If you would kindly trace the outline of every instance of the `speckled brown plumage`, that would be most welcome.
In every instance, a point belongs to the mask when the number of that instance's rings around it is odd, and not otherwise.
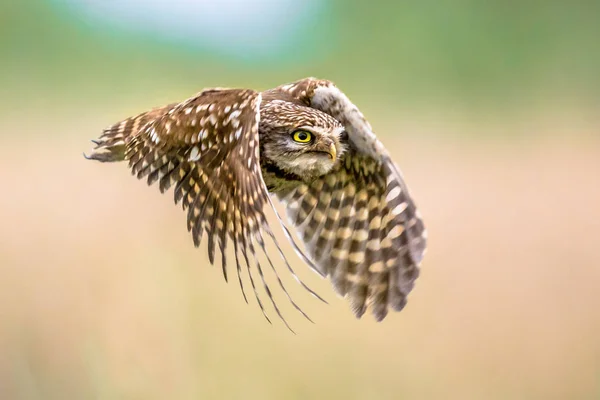
[[[218,245],[224,277],[228,279],[227,245],[232,242],[238,280],[246,299],[241,274],[246,269],[257,301],[266,318],[265,306],[259,294],[257,275],[275,312],[287,324],[274,300],[259,257],[265,257],[268,267],[277,274],[276,265],[281,262],[296,276],[268,224],[265,211],[273,206],[269,194],[273,193],[286,206],[289,221],[299,233],[309,256],[304,256],[285,227],[284,231],[306,263],[321,275],[329,277],[337,293],[348,298],[355,316],[361,317],[370,306],[377,320],[384,319],[390,308],[399,312],[405,305],[408,293],[412,290],[426,246],[425,228],[399,171],[357,107],[329,81],[308,78],[260,93],[246,89],[208,89],[183,102],[155,109],[125,120],[106,129],[89,158],[104,161],[127,160],[133,174],[151,184],[158,182],[162,193],[174,185],[175,199],[187,212],[187,226],[197,247],[206,233],[209,261],[214,263]],[[273,259],[265,241],[274,242],[279,261]],[[306,316],[291,298],[277,275],[278,285],[295,307]],[[318,296],[300,281],[313,295]]]

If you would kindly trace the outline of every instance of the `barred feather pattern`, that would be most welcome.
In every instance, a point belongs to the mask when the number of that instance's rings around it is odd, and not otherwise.
[[[337,293],[348,297],[353,311],[357,317],[361,317],[370,305],[375,318],[380,321],[387,315],[388,306],[397,311],[402,310],[419,274],[420,253],[414,253],[415,239],[420,240],[424,227],[421,219],[414,217],[416,210],[412,201],[401,189],[386,167],[350,150],[335,171],[309,185],[305,184],[278,194],[280,199],[287,207],[289,219],[299,232],[309,253],[322,273],[330,278]]]
[[[289,220],[298,229],[310,255],[322,273],[329,277],[337,293],[348,298],[354,314],[360,319],[370,305],[375,320],[382,321],[390,308],[396,311],[402,310],[418,276],[420,265],[425,251],[427,234],[421,217],[398,169],[358,108],[330,81],[308,78],[271,90],[268,96],[277,96],[277,92],[331,115],[344,124],[348,135],[348,150],[334,170],[316,181],[279,193],[280,200],[287,206]]]
[[[125,158],[129,163],[132,173],[140,179],[146,178],[149,185],[159,182],[159,188],[162,193],[173,187],[175,203],[180,203],[187,212],[187,227],[191,234],[196,247],[206,235],[209,262],[214,264],[218,246],[224,278],[228,280],[226,250],[229,240],[234,244],[235,268],[242,293],[246,302],[247,298],[242,278],[243,269],[247,272],[254,296],[266,319],[271,322],[264,303],[259,294],[259,286],[263,288],[273,309],[286,326],[291,329],[274,300],[272,292],[265,278],[264,267],[258,259],[260,254],[264,255],[269,268],[274,272],[278,285],[292,304],[301,314],[310,319],[292,299],[275,269],[275,263],[267,250],[266,242],[270,240],[275,245],[283,261],[301,284],[315,296],[322,300],[318,295],[297,278],[268,225],[264,209],[272,204],[261,176],[259,159],[258,134],[260,94],[251,90],[223,89],[211,89],[169,109],[153,120],[146,123],[136,121],[127,123],[142,127],[139,133],[127,140]]]

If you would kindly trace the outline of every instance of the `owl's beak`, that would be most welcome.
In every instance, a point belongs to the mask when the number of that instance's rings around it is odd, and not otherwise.
[[[323,155],[323,156],[327,154],[331,159],[331,160],[335,162],[337,158],[337,150],[334,142],[329,142],[329,140],[318,143],[310,152],[317,153]]]
[[[337,152],[336,148],[335,143],[331,143],[329,147],[329,154],[334,161],[336,160]]]

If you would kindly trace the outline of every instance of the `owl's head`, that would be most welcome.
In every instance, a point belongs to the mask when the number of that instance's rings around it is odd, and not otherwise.
[[[278,100],[261,103],[260,127],[259,128],[262,157],[266,160],[285,172],[299,176],[304,180],[309,181],[330,172],[345,150],[343,139],[345,134],[343,125],[333,117],[316,109],[290,102]]]

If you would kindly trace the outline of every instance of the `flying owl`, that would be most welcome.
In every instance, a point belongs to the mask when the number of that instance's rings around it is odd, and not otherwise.
[[[389,310],[401,311],[417,277],[426,246],[426,233],[423,222],[400,172],[358,108],[331,81],[307,78],[262,92],[246,89],[207,89],[184,101],[153,109],[122,121],[105,129],[88,158],[104,162],[127,161],[134,175],[151,185],[157,182],[161,193],[174,186],[175,203],[180,203],[187,212],[187,226],[197,247],[206,235],[209,260],[213,265],[218,246],[225,281],[228,276],[227,265],[233,262],[244,298],[247,302],[241,276],[246,270],[257,301],[265,317],[269,319],[258,293],[256,272],[276,313],[287,324],[275,302],[263,273],[266,266],[274,271],[280,288],[298,311],[311,320],[291,298],[277,273],[273,251],[300,284],[316,297],[321,298],[298,278],[277,241],[264,213],[271,207],[299,258],[320,275],[329,278],[338,294],[348,298],[353,312],[359,318],[370,308],[377,321],[384,320]],[[271,195],[285,206],[289,223],[295,227],[304,245],[303,251],[273,206]],[[227,259],[226,249],[230,242],[233,246],[234,261]],[[267,241],[274,244],[274,251],[268,249]],[[266,259],[267,265],[261,265],[259,257]]]

